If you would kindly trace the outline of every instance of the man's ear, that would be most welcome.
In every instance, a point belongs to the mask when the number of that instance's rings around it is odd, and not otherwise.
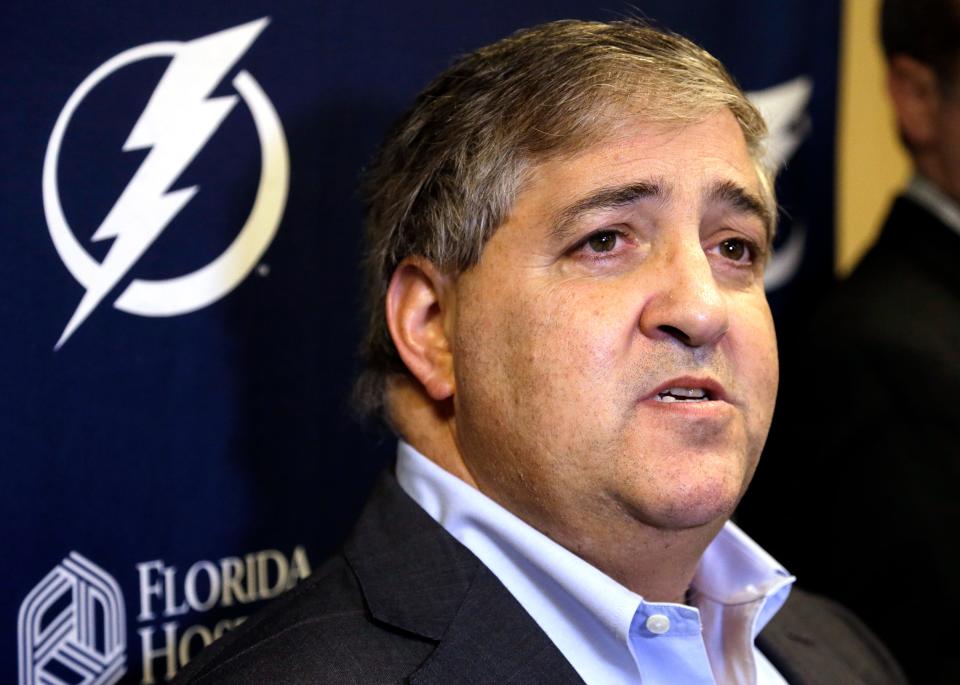
[[[427,259],[420,257],[408,257],[402,261],[394,271],[387,290],[386,303],[387,324],[395,346],[409,371],[419,380],[428,396],[435,401],[442,401],[451,397],[455,390],[452,351],[446,322],[452,315],[453,294],[452,278],[442,273]]]
[[[936,142],[937,130],[937,121],[940,99],[939,87],[935,73],[931,67],[911,57],[904,55],[896,55],[890,58],[887,79],[887,86],[898,121],[901,132],[910,147],[918,151],[928,147]]]

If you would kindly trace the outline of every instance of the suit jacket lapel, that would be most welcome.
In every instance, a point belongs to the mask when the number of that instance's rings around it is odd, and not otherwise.
[[[355,573],[374,620],[440,643],[409,681],[413,683],[486,683],[493,682],[583,684],[581,679],[539,627],[498,580],[477,558],[444,530],[402,491],[393,476],[382,477],[357,525],[344,547],[344,554]]]
[[[859,620],[843,607],[830,601],[793,588],[789,599],[758,637],[757,645],[791,685],[906,685],[907,681],[897,663],[883,645]]]
[[[582,685],[582,680],[545,634],[494,575],[404,493],[391,474],[380,480],[364,512],[344,548],[344,556],[356,575],[373,620],[438,645],[407,681],[418,685],[475,684],[490,683]],[[898,667],[880,643],[841,607],[794,588],[788,601],[759,636],[757,645],[791,685],[849,685],[906,683]]]
[[[950,227],[943,224],[940,219],[905,195],[896,199],[876,244],[877,249],[898,254],[908,253],[923,269],[926,275],[944,284],[954,293],[960,293],[960,272],[957,268],[957,260],[960,255],[960,236]]]
[[[493,683],[517,683],[582,684],[583,682],[550,640],[488,569],[481,567],[443,641],[418,671],[411,677],[410,682],[419,685],[455,683],[466,685]]]
[[[829,685],[839,683],[855,683],[860,681],[839,678],[829,660],[822,660],[823,650],[817,639],[803,630],[796,630],[794,626],[780,622],[775,619],[758,635],[757,646],[791,685]]]

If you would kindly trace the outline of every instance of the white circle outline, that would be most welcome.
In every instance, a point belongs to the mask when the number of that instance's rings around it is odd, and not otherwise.
[[[115,302],[113,307],[132,314],[157,317],[178,315],[201,309],[226,295],[242,281],[269,246],[278,229],[286,203],[289,177],[289,153],[283,128],[275,109],[255,79],[247,71],[242,71],[231,81],[253,116],[261,151],[261,170],[256,199],[244,226],[229,247],[209,264],[186,275],[164,280],[134,279]],[[60,199],[57,176],[59,155],[67,127],[78,106],[100,82],[123,67],[148,58],[175,56],[184,42],[164,41],[147,44],[126,50],[107,61],[86,77],[71,95],[57,119],[49,140],[44,159],[42,186],[45,217],[54,246],[72,276],[86,288],[95,280],[100,264],[90,256],[75,237],[65,217]]]

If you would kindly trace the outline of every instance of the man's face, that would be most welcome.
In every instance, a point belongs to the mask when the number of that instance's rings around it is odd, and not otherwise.
[[[455,438],[465,465],[482,491],[573,550],[605,526],[639,522],[661,529],[686,529],[727,519],[750,480],[768,430],[776,394],[778,367],[774,330],[761,279],[767,240],[758,180],[739,127],[726,109],[691,125],[667,127],[629,120],[600,144],[574,156],[546,162],[533,170],[508,218],[486,245],[479,263],[459,277],[454,287],[455,308],[447,325],[452,333],[455,373]]]

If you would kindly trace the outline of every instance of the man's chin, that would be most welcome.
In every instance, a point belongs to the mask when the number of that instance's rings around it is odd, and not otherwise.
[[[744,488],[741,484],[734,485],[724,481],[712,483],[702,483],[694,487],[677,488],[673,491],[660,491],[657,497],[645,501],[633,507],[633,516],[641,523],[662,531],[682,531],[702,529],[708,532],[718,530],[733,513],[742,495]]]

